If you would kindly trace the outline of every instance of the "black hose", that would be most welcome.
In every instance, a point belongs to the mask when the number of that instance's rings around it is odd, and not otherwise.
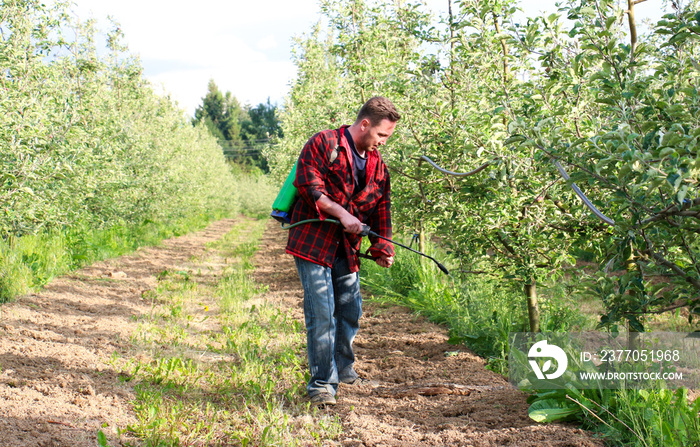
[[[368,225],[363,224],[363,231],[358,235],[365,236],[373,236],[385,240],[429,259],[433,261],[444,274],[449,275],[448,269],[434,258],[400,243],[394,241],[388,238],[382,236],[372,231]],[[329,219],[322,220],[320,219],[307,219],[288,225],[282,224],[282,228],[287,230],[303,224],[314,222],[323,222],[332,223],[338,225],[342,225],[339,220]],[[376,260],[376,258],[366,255],[357,253],[359,256],[364,258]]]
[[[409,247],[382,236],[370,230],[368,226],[364,226],[367,228],[367,234],[383,239],[401,247],[418,254],[427,258],[433,261],[438,267],[441,271],[447,275],[449,275],[449,272],[445,266],[432,257]]]
[[[317,222],[323,222],[332,223],[337,225],[341,225],[340,221],[332,219],[327,219],[323,220],[316,218],[314,219],[309,219],[300,221],[293,224],[287,224],[289,225],[282,224],[282,229],[288,230],[297,226],[308,223]]]

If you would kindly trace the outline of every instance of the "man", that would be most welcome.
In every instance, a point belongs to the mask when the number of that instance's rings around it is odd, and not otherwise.
[[[298,189],[300,197],[292,210],[291,223],[309,219],[320,219],[290,229],[286,252],[293,255],[304,291],[304,308],[309,366],[311,377],[306,389],[313,405],[323,406],[336,404],[335,397],[339,383],[355,384],[362,381],[353,368],[355,359],[352,344],[359,327],[359,319],[362,313],[359,277],[359,250],[363,223],[369,225],[372,231],[387,238],[392,238],[390,210],[390,184],[388,170],[377,149],[391,136],[400,117],[391,101],[382,97],[373,97],[363,105],[354,124],[336,129],[323,131],[311,137],[300,154],[294,186]],[[394,249],[392,244],[375,237],[370,237],[370,254],[380,266],[388,268],[393,264]],[[340,221],[342,226],[322,221],[328,218]]]

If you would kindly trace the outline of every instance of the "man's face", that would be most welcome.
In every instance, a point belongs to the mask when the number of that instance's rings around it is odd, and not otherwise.
[[[388,139],[393,133],[397,123],[383,118],[376,126],[372,126],[369,120],[365,119],[361,122],[361,137],[355,142],[356,148],[360,151],[371,151],[375,150],[380,146],[385,144]]]

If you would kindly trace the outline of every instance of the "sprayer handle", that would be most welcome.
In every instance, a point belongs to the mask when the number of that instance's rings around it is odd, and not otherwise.
[[[371,229],[369,225],[363,224],[362,227],[362,231],[358,234],[361,236],[369,236]]]

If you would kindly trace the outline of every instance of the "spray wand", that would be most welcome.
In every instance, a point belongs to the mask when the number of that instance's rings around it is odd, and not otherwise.
[[[449,275],[448,269],[434,258],[421,252],[382,236],[371,230],[369,225],[363,224],[363,228],[359,235],[362,236],[373,236],[385,240],[429,259],[433,261],[441,271],[447,275]],[[282,224],[282,228],[287,230],[302,224],[313,222],[323,222],[332,223],[338,225],[342,225],[339,220],[329,219],[322,220],[318,219],[308,219],[289,225]],[[375,258],[366,254],[358,253],[359,256],[365,258],[374,260]]]

